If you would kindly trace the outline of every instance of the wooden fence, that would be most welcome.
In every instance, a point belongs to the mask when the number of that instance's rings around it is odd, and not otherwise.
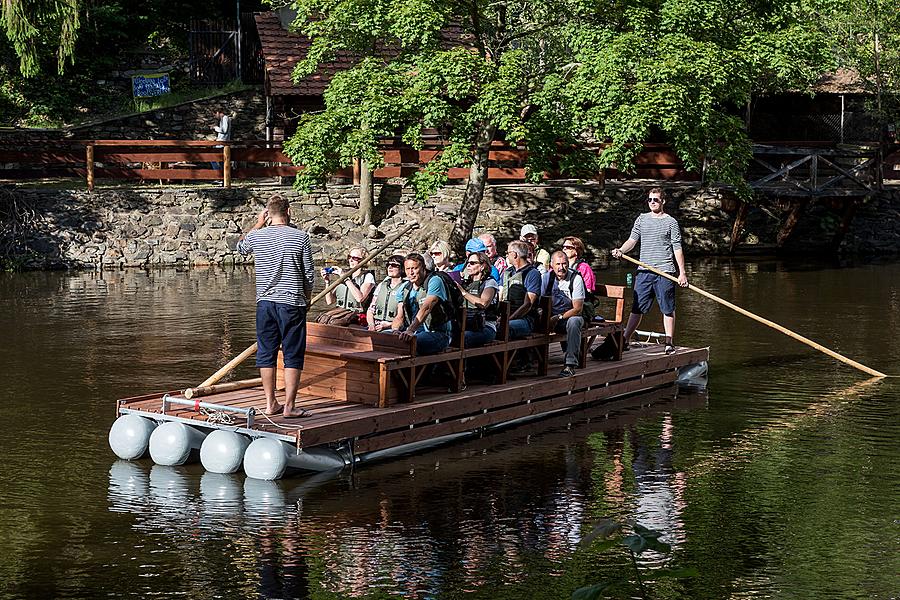
[[[772,142],[753,146],[753,159],[747,170],[747,178],[752,188],[783,196],[826,197],[867,195],[882,186],[884,177],[893,173],[884,173],[887,163],[881,156],[881,149],[878,144],[859,145],[801,142]]]
[[[198,181],[222,181],[225,187],[230,187],[231,181],[294,176],[302,167],[295,166],[283,152],[281,143],[268,141],[228,142],[176,140],[87,140],[0,146],[0,180],[29,181],[48,179],[82,179],[91,190],[101,180]],[[631,178],[690,181],[699,180],[699,175],[687,172],[669,147],[662,144],[648,144],[637,158],[636,172],[628,176],[610,168],[594,176],[598,180]],[[382,141],[383,166],[373,173],[376,180],[409,177],[439,155],[443,147],[439,141],[430,141],[421,151],[405,146],[393,138]],[[488,177],[491,183],[512,183],[525,181],[526,150],[496,141],[491,149]],[[333,178],[358,183],[358,170],[348,168],[333,174]],[[452,181],[466,180],[469,168],[452,168],[448,175]],[[544,180],[563,179],[559,173],[545,173]],[[210,163],[219,163],[218,170]]]

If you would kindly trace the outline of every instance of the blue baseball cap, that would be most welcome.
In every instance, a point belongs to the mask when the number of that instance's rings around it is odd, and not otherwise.
[[[478,238],[472,238],[466,243],[465,248],[466,252],[485,252],[487,248],[486,247],[483,241]]]

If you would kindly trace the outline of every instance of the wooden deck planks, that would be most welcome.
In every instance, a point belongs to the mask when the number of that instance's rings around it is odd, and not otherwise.
[[[261,432],[296,436],[300,447],[310,447],[357,437],[357,452],[371,451],[487,426],[522,417],[572,407],[622,394],[657,387],[674,381],[676,368],[708,359],[707,349],[683,349],[672,355],[664,355],[662,345],[631,349],[621,361],[607,362],[591,361],[572,378],[526,376],[512,379],[505,385],[477,384],[459,393],[446,393],[440,387],[424,388],[415,401],[383,408],[328,398],[323,394],[299,394],[295,405],[313,412],[309,418],[289,419],[277,416],[266,418],[258,414],[253,427]],[[217,394],[203,398],[204,402],[247,408],[254,407],[260,413],[266,408],[263,388],[258,387]],[[118,401],[121,406],[150,413],[160,413],[162,394],[148,394]],[[203,423],[207,417],[194,411],[191,406],[171,406],[168,414]],[[378,397],[378,383],[354,380],[361,393]],[[550,349],[550,362],[562,364],[563,354],[556,343]],[[276,396],[283,403],[284,393],[281,389]],[[324,382],[321,387],[327,389],[332,385]],[[239,414],[235,425],[242,426]]]

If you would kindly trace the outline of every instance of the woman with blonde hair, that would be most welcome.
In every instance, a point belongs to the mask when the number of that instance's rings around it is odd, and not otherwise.
[[[580,238],[572,236],[568,236],[563,239],[562,250],[566,255],[569,261],[569,267],[579,272],[582,276],[586,288],[588,292],[594,292],[596,284],[595,275],[591,267],[583,258],[585,254],[585,246],[583,242]]]
[[[326,295],[325,299],[328,304],[335,303],[338,307],[352,310],[359,314],[365,314],[371,299],[371,294],[375,287],[374,273],[369,270],[358,270],[353,277],[347,279]],[[349,270],[354,268],[369,255],[364,247],[355,247],[350,249],[347,257]],[[339,278],[343,273],[343,269],[339,267],[325,267],[320,271],[327,287],[331,282],[332,278]]]
[[[439,271],[452,271],[453,265],[450,260],[451,251],[449,245],[446,241],[440,240],[433,243],[429,249],[429,253],[434,263],[434,270]]]

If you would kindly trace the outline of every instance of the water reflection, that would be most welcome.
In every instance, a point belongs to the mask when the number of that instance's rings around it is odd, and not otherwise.
[[[900,471],[900,407],[896,380],[850,388],[858,373],[724,308],[688,294],[679,297],[679,343],[712,346],[709,397],[680,396],[650,412],[612,406],[613,415],[576,415],[556,424],[544,422],[322,479],[295,479],[258,487],[239,476],[206,474],[198,465],[157,470],[147,463],[116,463],[105,443],[116,398],[196,384],[254,338],[252,269],[0,275],[0,399],[5,417],[0,423],[0,598],[68,598],[169,596],[270,597],[456,597],[464,591],[487,598],[568,597],[575,588],[622,573],[630,560],[620,552],[599,553],[575,544],[590,525],[603,517],[655,525],[676,548],[669,557],[645,556],[643,566],[697,566],[701,576],[678,587],[681,597],[892,597],[897,591],[896,497]],[[880,370],[900,374],[900,278],[900,265],[789,265],[779,262],[711,259],[690,264],[693,282]],[[624,270],[601,271],[603,282],[623,282]],[[660,316],[652,313],[644,323],[656,329]],[[253,374],[251,365],[234,377]]]
[[[405,459],[373,464],[352,473],[324,473],[302,478],[266,482],[235,475],[204,473],[198,478],[184,467],[165,467],[117,461],[110,468],[108,497],[111,510],[136,515],[135,528],[178,536],[232,536],[236,539],[253,534],[260,594],[302,598],[295,587],[312,576],[315,584],[340,595],[363,596],[375,589],[412,597],[436,597],[450,582],[461,589],[475,590],[499,580],[507,584],[521,584],[529,578],[529,567],[537,560],[548,565],[551,576],[569,570],[585,528],[591,523],[590,498],[609,494],[606,485],[594,490],[590,477],[585,477],[584,462],[622,461],[621,444],[610,446],[612,455],[597,454],[588,459],[576,440],[610,434],[633,427],[640,420],[660,414],[672,429],[671,411],[703,407],[707,399],[701,392],[678,396],[674,387],[608,406],[574,412]],[[677,514],[680,510],[672,494],[655,493],[652,482],[672,476],[669,460],[657,460],[651,468],[645,457],[659,449],[644,446],[639,436],[632,438],[632,461],[626,467],[638,485],[633,491],[616,493],[636,500],[630,510],[609,516],[648,522],[657,514]],[[671,533],[676,530],[668,520],[649,523]],[[544,463],[547,450],[557,459]]]

